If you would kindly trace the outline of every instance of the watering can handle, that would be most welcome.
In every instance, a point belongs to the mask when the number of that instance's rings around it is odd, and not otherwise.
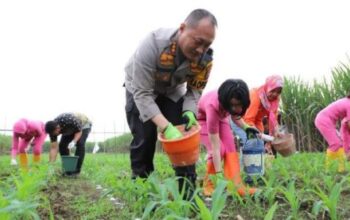
[[[247,138],[250,139],[254,138],[258,138],[258,134],[260,134],[260,131],[257,129],[253,127],[248,127],[245,129],[246,135],[247,133]]]
[[[274,141],[275,138],[272,136],[261,133],[261,137],[260,137],[263,141],[270,142]]]

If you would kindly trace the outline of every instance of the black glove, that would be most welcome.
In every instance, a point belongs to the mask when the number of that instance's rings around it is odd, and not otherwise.
[[[257,134],[261,133],[260,132],[257,128],[248,126],[246,127],[244,128],[246,129],[244,129],[247,135],[248,140],[249,139],[252,139],[257,137]]]

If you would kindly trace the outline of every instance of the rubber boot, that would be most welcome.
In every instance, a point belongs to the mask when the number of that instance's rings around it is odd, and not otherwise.
[[[227,180],[232,181],[235,187],[235,188],[240,196],[252,195],[258,190],[255,188],[251,188],[244,186],[243,182],[242,182],[240,174],[240,170],[239,157],[237,152],[230,152],[225,154],[224,159],[224,175]]]
[[[338,148],[337,157],[338,162],[339,160],[338,165],[338,172],[345,172],[345,167],[346,157],[345,152],[343,147],[339,149]]]
[[[327,149],[326,158],[326,169],[329,170],[332,163],[337,163],[337,168],[338,172],[344,172],[345,170],[345,162],[346,158],[343,146],[336,151],[334,152],[329,149]]]
[[[28,161],[27,154],[25,153],[20,153],[19,156],[20,163],[19,163],[21,168],[25,169],[26,171],[28,168]]]
[[[40,154],[38,155],[34,154],[33,157],[33,162],[35,163],[39,163],[40,161]]]
[[[205,175],[203,185],[203,192],[205,196],[211,196],[214,190],[215,189],[214,184],[210,179],[210,175],[215,175],[215,170],[213,161],[208,161],[207,164],[206,174]]]

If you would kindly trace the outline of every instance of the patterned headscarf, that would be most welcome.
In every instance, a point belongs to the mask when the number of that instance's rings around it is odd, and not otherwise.
[[[272,101],[269,101],[267,97],[267,93],[277,88],[283,88],[283,79],[281,76],[277,75],[273,75],[268,77],[267,76],[265,84],[263,86],[259,87],[258,92],[261,103],[265,109],[269,112],[269,131],[270,135],[273,135],[275,131],[276,126],[278,122],[275,113],[277,112],[279,104],[280,99],[279,95],[276,100]]]

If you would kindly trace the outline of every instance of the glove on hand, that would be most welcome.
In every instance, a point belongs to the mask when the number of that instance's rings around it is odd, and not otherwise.
[[[70,150],[74,148],[76,144],[74,141],[71,141],[68,146],[69,151]]]
[[[173,127],[172,123],[169,123],[165,130],[164,131],[164,135],[165,139],[171,140],[181,138],[183,136],[181,132],[174,126]]]
[[[11,159],[11,163],[10,164],[15,166],[16,164],[17,166],[17,162],[16,159]]]
[[[196,117],[194,113],[190,111],[187,111],[182,114],[182,116],[183,120],[186,125],[185,128],[186,131],[190,130],[193,125],[197,125],[198,123]]]
[[[245,124],[243,127],[244,131],[246,132],[248,140],[249,139],[255,138],[258,136],[256,135],[260,133],[260,132],[257,128],[249,126],[250,125]]]

